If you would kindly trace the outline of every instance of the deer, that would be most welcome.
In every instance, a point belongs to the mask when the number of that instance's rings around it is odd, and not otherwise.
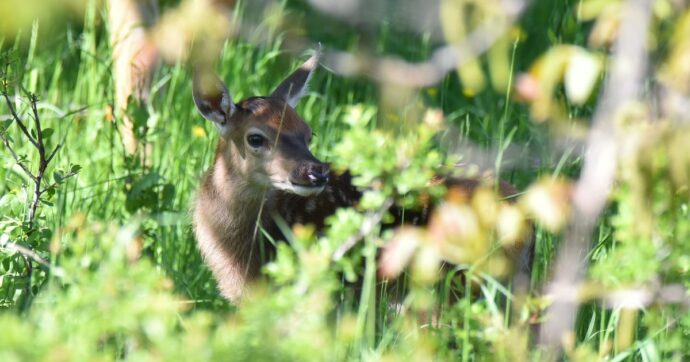
[[[262,232],[268,233],[273,240],[285,240],[275,220],[279,218],[288,225],[311,224],[318,230],[323,228],[325,219],[339,208],[354,206],[363,195],[352,183],[350,173],[334,174],[329,165],[317,159],[308,149],[313,131],[294,109],[300,99],[305,93],[309,82],[319,62],[320,45],[311,57],[277,86],[269,96],[251,97],[234,103],[226,86],[215,73],[206,69],[195,69],[193,80],[193,98],[199,113],[216,126],[220,135],[213,164],[202,177],[193,205],[193,227],[199,250],[217,282],[221,295],[234,304],[240,301],[249,283],[258,278],[264,261],[270,259],[274,251],[270,244],[261,241]],[[445,184],[473,190],[481,183],[476,179],[448,179]],[[502,181],[500,187],[504,196],[515,192],[515,188]],[[416,221],[424,224],[427,213],[422,211]]]

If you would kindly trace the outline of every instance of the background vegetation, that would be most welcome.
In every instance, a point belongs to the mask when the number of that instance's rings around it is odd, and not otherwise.
[[[193,106],[187,53],[170,58],[156,71],[148,102],[130,105],[128,112],[142,147],[135,155],[127,154],[121,139],[123,114],[116,108],[106,4],[98,1],[28,2],[21,7],[0,3],[0,66],[0,132],[2,139],[0,185],[0,361],[47,360],[539,360],[544,359],[678,361],[690,358],[689,243],[690,111],[690,12],[686,1],[475,1],[444,0],[417,14],[413,2],[377,2],[355,18],[319,12],[321,1],[239,2],[228,7],[234,30],[214,43],[201,29],[196,36],[212,45],[206,48],[236,99],[269,93],[303,58],[301,51],[320,41],[328,55],[297,110],[314,130],[313,152],[339,169],[350,167],[366,195],[358,207],[338,211],[321,235],[306,227],[295,227],[290,242],[280,243],[277,259],[265,268],[267,277],[239,307],[221,299],[195,245],[188,211],[199,179],[212,160],[216,139],[215,128],[199,116]],[[488,170],[523,190],[510,207],[491,191],[445,210],[461,219],[436,218],[443,241],[424,236],[425,228],[407,234],[379,229],[387,199],[410,206],[424,191],[430,174],[453,172],[473,175]],[[423,62],[444,44],[461,43],[488,22],[498,29],[478,58],[465,56],[458,69],[429,84],[413,85],[410,80],[375,77],[388,68],[363,67],[347,75],[337,56],[349,53],[371,64],[385,65],[381,59]],[[644,64],[634,94],[617,103],[607,97],[607,89],[615,90],[616,56],[622,52],[629,8],[639,9],[649,25],[641,25]],[[606,206],[574,249],[563,247],[589,214],[578,195],[586,191],[584,170],[598,133],[615,149],[613,165],[597,169],[596,176],[611,173],[610,185],[595,182],[591,197],[602,193]],[[529,293],[512,288],[511,257],[502,250],[523,237],[533,221],[534,258]],[[176,21],[193,17],[191,2],[166,1],[161,5],[167,29],[197,29]],[[558,284],[561,260],[581,260],[583,265],[573,267],[571,283]],[[575,323],[549,336],[548,321],[569,319],[553,310],[570,312]],[[376,275],[379,267],[398,275],[399,284],[382,282]],[[461,247],[462,255],[440,252],[437,244]],[[406,16],[410,13],[430,21],[415,28]],[[382,266],[377,256],[383,248],[394,257]],[[602,104],[617,105],[602,117]],[[342,248],[362,232],[353,248]],[[371,219],[380,221],[372,228],[362,228]],[[439,268],[440,260],[453,261],[452,266]],[[461,224],[459,236],[451,233],[455,223]],[[443,200],[443,189],[433,196]]]

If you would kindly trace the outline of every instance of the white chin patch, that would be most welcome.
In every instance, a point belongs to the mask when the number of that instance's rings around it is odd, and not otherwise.
[[[293,184],[289,182],[274,182],[273,185],[278,189],[285,191],[305,197],[316,195],[320,193],[324,190],[325,186],[321,186],[313,187],[297,185]]]

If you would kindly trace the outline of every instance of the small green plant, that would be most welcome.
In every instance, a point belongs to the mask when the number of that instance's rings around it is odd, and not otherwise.
[[[5,276],[0,284],[0,305],[6,307],[16,304],[25,309],[46,280],[51,266],[46,256],[53,231],[45,225],[45,216],[40,214],[39,206],[51,207],[56,191],[65,181],[79,172],[80,165],[71,165],[66,169],[50,167],[63,144],[51,142],[55,131],[42,125],[38,108],[39,98],[36,94],[26,91],[17,80],[16,59],[9,53],[4,53],[0,58],[0,93],[9,113],[9,120],[0,125],[0,137],[5,148],[12,157],[15,165],[7,165],[13,168],[18,167],[24,176],[21,187],[3,196],[0,202],[9,210],[0,221],[0,265]],[[17,144],[28,143],[35,156],[17,151]],[[16,125],[16,140],[12,135],[11,125]],[[52,168],[52,178],[49,172]]]

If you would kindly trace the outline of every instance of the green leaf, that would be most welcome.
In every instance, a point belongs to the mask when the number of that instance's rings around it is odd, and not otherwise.
[[[13,123],[9,121],[2,121],[4,122],[0,122],[0,134],[4,133],[10,126]]]
[[[54,130],[51,128],[46,128],[42,130],[42,135],[44,139],[48,139],[54,134]]]
[[[55,183],[61,183],[64,178],[64,176],[62,172],[60,171],[54,171],[53,174],[53,179]]]

